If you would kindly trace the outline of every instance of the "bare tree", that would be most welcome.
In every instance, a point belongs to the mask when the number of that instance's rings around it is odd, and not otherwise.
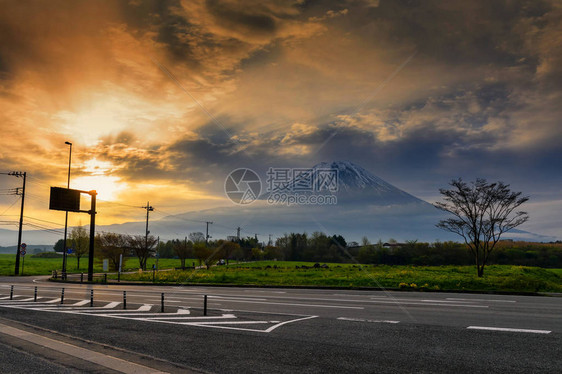
[[[77,260],[77,271],[80,266],[80,258],[87,254],[89,250],[89,235],[86,229],[81,226],[79,226],[72,229],[69,236],[70,242]]]
[[[442,229],[460,235],[468,246],[475,259],[478,277],[482,277],[484,268],[490,254],[504,233],[526,222],[530,216],[525,212],[515,210],[529,200],[529,196],[522,196],[522,192],[512,192],[508,186],[502,182],[489,183],[484,179],[479,179],[468,184],[460,178],[456,180],[451,180],[450,189],[439,189],[445,202],[436,202],[435,207],[450,213],[455,217],[440,221],[436,226]]]
[[[190,241],[194,243],[194,244],[198,243],[205,242],[205,235],[201,232],[193,232],[188,235]]]
[[[130,247],[135,254],[139,260],[139,265],[142,270],[146,270],[147,259],[155,253],[155,247],[158,240],[152,234],[147,237],[144,235],[135,235],[133,236],[129,236],[128,241]]]
[[[123,268],[125,265],[126,257],[129,253],[128,244],[128,237],[125,235],[107,232],[105,232],[96,235],[95,248],[95,253],[99,260],[102,260],[106,258],[110,261],[112,270],[118,270],[121,254],[123,257]]]

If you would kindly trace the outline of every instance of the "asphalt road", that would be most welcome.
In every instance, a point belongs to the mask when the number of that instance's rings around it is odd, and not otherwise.
[[[55,365],[82,372],[128,372],[122,367],[84,360],[84,353],[65,354],[77,346],[108,357],[100,362],[117,358],[126,363],[168,372],[264,373],[415,372],[419,373],[452,372],[562,372],[562,298],[471,294],[332,290],[199,287],[120,286],[54,284],[43,282],[30,283],[30,277],[15,284],[12,278],[1,278],[0,283],[0,344],[9,347],[1,358],[1,372],[17,372],[17,351],[28,352],[30,369],[49,360]],[[208,309],[204,316],[204,295],[207,295]],[[92,288],[94,292],[94,306],[89,307]],[[123,305],[123,291],[126,291],[126,310]],[[38,291],[38,300],[34,301],[34,286]],[[62,306],[60,298],[63,286],[65,290]],[[160,311],[164,292],[164,314]],[[10,284],[15,290],[10,301]],[[56,351],[58,342],[65,348]]]

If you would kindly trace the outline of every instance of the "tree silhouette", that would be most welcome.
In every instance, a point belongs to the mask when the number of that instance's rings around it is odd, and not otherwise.
[[[482,277],[484,269],[490,254],[504,233],[526,222],[530,216],[525,212],[515,210],[530,198],[527,196],[521,196],[523,192],[512,192],[508,186],[502,182],[489,183],[484,179],[479,179],[468,184],[460,178],[450,182],[451,189],[439,189],[445,202],[437,202],[435,206],[444,211],[451,213],[454,217],[439,222],[436,226],[442,229],[460,235],[468,246],[474,258],[477,268],[478,277]]]

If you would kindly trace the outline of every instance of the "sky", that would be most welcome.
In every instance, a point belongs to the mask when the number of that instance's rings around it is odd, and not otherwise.
[[[378,0],[316,1],[292,0],[14,1],[0,0],[0,172],[27,171],[26,220],[42,228],[63,226],[65,213],[48,210],[49,186],[66,187],[70,148],[64,142],[72,142],[71,188],[99,191],[98,224],[143,220],[147,201],[155,208],[154,217],[228,205],[223,182],[232,169],[247,167],[263,174],[270,167],[310,167],[322,161],[349,160],[398,187],[431,203],[440,199],[438,191],[454,178],[500,180],[531,197],[524,207],[531,215],[523,229],[562,238],[562,142],[562,3],[556,0],[504,1],[396,1]],[[22,179],[0,174],[0,227],[13,229],[19,214],[19,199],[8,190],[21,185]],[[88,215],[72,213],[69,224],[87,224]]]

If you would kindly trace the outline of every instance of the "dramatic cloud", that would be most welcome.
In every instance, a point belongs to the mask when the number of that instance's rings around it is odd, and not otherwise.
[[[236,167],[250,167],[262,173],[270,166],[311,166],[318,162],[343,159],[354,161],[409,192],[434,201],[438,190],[454,177],[501,179],[531,195],[533,228],[544,227],[547,234],[560,236],[560,221],[552,222],[553,210],[560,198],[562,178],[558,169],[561,155],[562,119],[562,5],[556,0],[476,1],[336,1],[124,0],[120,1],[53,1],[5,2],[0,17],[0,160],[5,170],[27,170],[31,178],[29,216],[47,217],[48,185],[65,185],[68,161],[67,141],[73,141],[73,180],[95,189],[97,183],[114,190],[99,219],[107,223],[143,218],[138,207],[148,200],[177,212],[218,206],[224,202],[224,177]],[[13,215],[12,196],[0,201],[0,209]],[[0,183],[2,188],[12,188],[18,181],[7,176]]]

